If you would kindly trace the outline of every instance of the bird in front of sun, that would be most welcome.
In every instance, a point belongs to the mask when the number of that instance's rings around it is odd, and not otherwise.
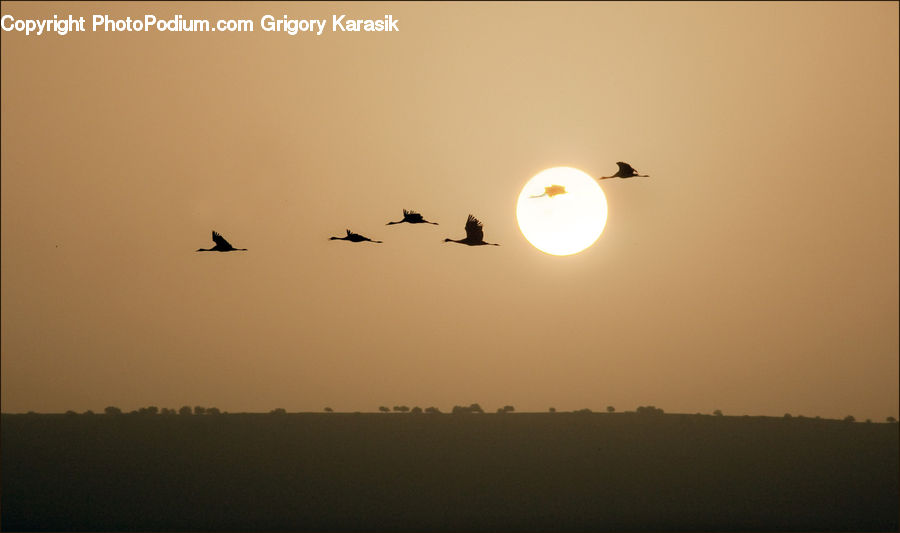
[[[351,232],[348,228],[346,231],[346,236],[342,237],[337,237],[333,236],[328,240],[344,240],[356,243],[359,242],[365,242],[382,243],[382,241],[377,240],[373,240],[369,238],[356,233]]]
[[[547,197],[551,198],[557,195],[566,194],[567,192],[564,186],[558,185],[552,185],[545,187],[545,193],[538,195],[530,196],[530,198],[536,198]]]
[[[465,227],[466,235],[465,239],[456,240],[445,238],[444,242],[452,242],[464,244],[469,246],[490,245],[499,246],[499,244],[485,242],[483,239],[483,224],[471,214],[469,214],[467,220]]]
[[[425,220],[421,214],[417,212],[405,209],[403,209],[403,219],[399,221],[392,221],[387,223],[386,225],[390,225],[404,223],[417,224],[424,223],[429,224],[438,225],[438,223]]]
[[[247,251],[247,249],[239,249],[235,248],[220,234],[213,230],[212,233],[212,239],[216,244],[213,248],[207,249],[200,249],[196,250],[197,252],[212,251],[220,252],[239,251]]]
[[[623,162],[617,162],[618,168],[617,172],[611,176],[601,177],[597,179],[621,178],[642,177],[649,177],[649,175],[644,175],[638,174],[636,170],[632,166],[627,163]]]

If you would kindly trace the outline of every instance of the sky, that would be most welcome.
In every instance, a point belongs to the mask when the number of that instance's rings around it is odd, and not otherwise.
[[[658,407],[668,412],[873,418],[898,417],[898,2],[591,3],[36,3],[2,2],[2,13],[20,20],[86,16],[86,31],[61,35],[0,31],[2,187],[2,393],[2,412],[53,412],[200,405],[228,411],[376,411],[381,405],[515,407],[517,411]],[[621,160],[652,177],[600,181],[609,206],[605,231],[589,249],[567,257],[547,255],[529,244],[516,225],[516,201],[527,180],[546,168],[571,165],[597,178],[614,173]],[[91,15],[254,21],[253,32],[91,32]],[[322,35],[263,31],[259,21],[265,16],[328,20]],[[332,32],[331,17],[394,19],[399,32]],[[460,239],[468,213],[483,221],[485,240],[502,246],[469,247],[442,240]],[[248,252],[195,253],[212,246],[211,229]],[[400,219],[405,207],[440,225],[384,225]],[[349,228],[384,244],[331,241]]]

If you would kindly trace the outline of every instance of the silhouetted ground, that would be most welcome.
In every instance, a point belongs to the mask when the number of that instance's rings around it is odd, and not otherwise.
[[[2,526],[4,530],[159,530],[459,531],[780,530],[785,531],[898,530],[898,425],[827,420],[671,415],[540,413],[439,415],[310,413],[304,414],[231,414],[206,416],[118,415],[2,415]]]

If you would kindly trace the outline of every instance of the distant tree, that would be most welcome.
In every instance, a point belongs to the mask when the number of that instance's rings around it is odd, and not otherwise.
[[[117,407],[111,406],[109,406],[104,409],[104,413],[108,415],[121,415],[122,413],[121,409]]]
[[[451,413],[454,414],[466,414],[471,412],[469,408],[462,406],[456,405],[452,408]]]
[[[514,406],[510,405],[507,405],[502,408],[504,412],[514,412],[515,410]]]
[[[868,424],[872,423],[872,420],[869,418],[868,417],[865,421],[865,423],[869,423]]]
[[[388,407],[384,406],[381,406],[378,408],[380,412],[386,413],[390,412],[390,409]]]
[[[439,414],[442,412],[436,407],[429,407],[425,409],[425,413],[435,414]]]
[[[206,410],[207,415],[218,415],[222,414],[220,410],[215,407],[211,407]]]
[[[194,409],[194,414],[197,415],[202,415],[206,414],[206,408],[201,406],[195,406]]]
[[[897,419],[896,418],[892,416],[888,416],[885,420],[889,423],[896,423],[897,421]]]
[[[328,413],[332,413],[333,411],[334,410],[330,407],[326,407],[325,406],[324,411]]]
[[[410,411],[410,407],[403,405],[399,405],[401,406],[395,406],[394,405],[393,410],[397,412],[405,413]]]
[[[183,406],[178,410],[179,415],[191,415],[193,412],[192,408],[188,406]]]
[[[481,406],[477,403],[474,403],[469,406],[470,411],[473,413],[484,413],[484,412]]]
[[[95,414],[91,409],[87,410],[82,414],[90,416]]]
[[[423,411],[421,407],[417,406],[416,406],[412,408],[410,412],[412,414],[421,414]]]
[[[636,409],[636,414],[651,415],[661,415],[665,413],[661,408],[657,408],[651,405],[652,406],[641,406]]]
[[[592,413],[592,410],[588,408],[583,408],[572,412],[578,414],[588,414]]]
[[[138,414],[147,415],[156,415],[158,412],[158,408],[154,406],[149,406],[151,407],[146,407],[138,409]]]
[[[73,410],[69,410],[65,412],[65,415],[70,416],[76,416],[79,414]]]
[[[556,411],[555,407],[550,407],[549,410],[550,413],[555,413]]]
[[[723,414],[721,410],[717,409],[713,411],[713,415],[718,416],[723,416]]]
[[[855,422],[855,417],[851,415],[847,415],[843,420],[845,422]]]
[[[287,411],[283,408],[276,408],[272,410],[271,410],[269,414],[276,415],[285,415]]]
[[[789,413],[785,413],[783,416],[783,418],[788,419],[792,418],[792,415]]]
[[[177,413],[174,409],[166,408],[162,408],[160,414],[163,415],[168,416],[173,415]]]
[[[614,413],[615,411],[615,407],[613,406],[607,406],[606,409],[607,412],[610,413]]]

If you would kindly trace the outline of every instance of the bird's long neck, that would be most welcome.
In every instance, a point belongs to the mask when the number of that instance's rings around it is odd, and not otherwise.
[[[195,251],[200,252],[212,251],[212,249],[199,249]]]
[[[397,221],[395,222],[391,221],[393,222],[389,222],[385,225],[390,225],[402,223],[404,221]]]

